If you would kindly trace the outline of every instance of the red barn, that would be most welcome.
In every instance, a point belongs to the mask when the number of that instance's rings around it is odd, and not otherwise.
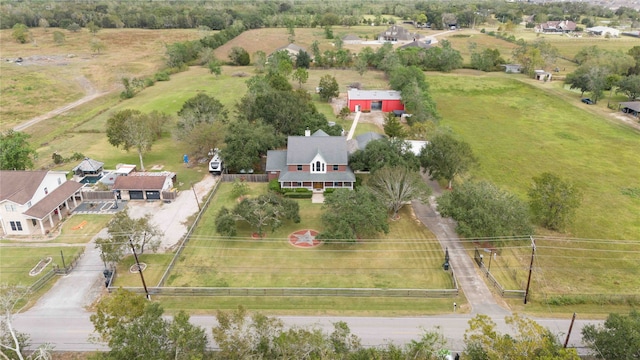
[[[395,110],[404,110],[404,106],[402,102],[400,91],[388,90],[367,90],[349,89],[347,95],[348,106],[351,112],[360,111],[373,111],[392,112]]]

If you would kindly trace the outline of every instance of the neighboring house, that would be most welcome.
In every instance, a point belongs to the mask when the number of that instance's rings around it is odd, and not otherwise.
[[[619,37],[621,32],[617,29],[612,28],[603,26],[595,26],[597,27],[593,27],[585,29],[585,31],[592,35],[608,37]]]
[[[505,67],[505,72],[508,73],[521,73],[522,69],[522,66],[519,64],[504,64],[506,65],[501,65]]]
[[[425,50],[432,48],[430,42],[416,40],[399,47],[399,49],[414,48],[426,49]]]
[[[315,191],[323,191],[329,188],[342,188],[353,189],[355,181],[355,175],[348,165],[348,155],[346,138],[341,136],[330,136],[321,130],[316,131],[312,136],[308,129],[303,136],[289,136],[287,150],[270,150],[267,155],[266,170],[269,180],[277,179],[282,189],[303,188]]]
[[[272,53],[268,56],[271,56],[276,53],[280,51],[286,51],[292,59],[296,59],[299,53],[302,51],[309,53],[307,50],[295,44],[291,43],[287,45],[279,48],[278,48]],[[308,55],[311,56],[311,54]]]
[[[350,33],[342,38],[344,44],[362,44],[363,40],[359,37]]]
[[[169,191],[173,186],[175,179],[175,174],[168,172],[160,172],[158,173],[133,173],[128,176],[120,176],[116,177],[112,188],[116,193],[118,199],[129,200],[160,200],[164,199],[163,192]]]
[[[0,171],[0,222],[5,235],[45,235],[61,221],[64,215],[78,206],[78,199],[82,200],[80,190],[84,185],[74,181],[67,181],[66,172],[60,171]]]
[[[539,33],[558,34],[569,33],[575,31],[577,26],[575,22],[568,20],[564,20],[562,21],[549,21],[545,23],[538,24],[535,26],[534,31]]]
[[[543,70],[534,70],[534,77],[536,80],[543,81],[551,81],[552,77],[552,74]]]
[[[364,111],[375,111],[392,112],[395,110],[404,110],[404,104],[402,103],[401,92],[393,90],[367,90],[349,89],[347,93],[347,105],[351,112]]]
[[[99,161],[94,160],[86,157],[77,166],[72,169],[74,175],[80,178],[87,176],[100,176],[102,175],[104,163]]]
[[[619,105],[619,109],[623,112],[638,117],[640,113],[640,101],[633,101],[629,102],[621,102]]]
[[[412,33],[402,27],[397,25],[393,25],[383,32],[378,35],[378,40],[382,42],[387,42],[410,41],[414,41],[419,40],[421,36],[416,33]]]

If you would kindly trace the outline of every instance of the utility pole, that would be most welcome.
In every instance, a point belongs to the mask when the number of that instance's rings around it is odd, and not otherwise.
[[[129,239],[129,243],[130,245],[135,258],[138,269],[146,295],[147,300],[151,300],[150,295],[147,288],[146,283],[144,279],[142,269],[139,262],[135,248],[132,241],[132,240],[131,236]]]
[[[64,256],[62,249],[60,252],[62,260],[63,267],[65,270],[66,272],[66,266]]]
[[[532,252],[530,265],[528,279],[526,288],[525,293],[524,304],[527,304],[527,301],[530,287],[533,265],[535,254],[536,247],[535,246],[535,242],[532,236],[530,236],[531,241],[532,245]]]
[[[567,348],[569,340],[573,325],[576,318],[576,313],[573,313],[573,315],[568,332],[564,343],[564,348]]]
[[[193,189],[194,196],[196,200],[197,206],[198,204],[199,212],[203,211],[202,210],[197,196],[197,194],[194,187],[193,182],[191,185],[192,191]]]

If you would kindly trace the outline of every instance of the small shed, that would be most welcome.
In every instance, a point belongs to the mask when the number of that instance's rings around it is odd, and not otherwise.
[[[640,101],[632,101],[630,102],[621,102],[619,105],[619,109],[624,113],[625,113],[638,117],[640,116]]]
[[[543,70],[535,70],[534,73],[534,77],[536,80],[543,81],[551,81],[552,75],[552,74]]]
[[[347,100],[348,106],[351,112],[362,111],[375,111],[392,112],[395,110],[404,110],[404,104],[402,103],[401,92],[393,90],[367,90],[349,89],[347,93]]]
[[[362,44],[363,41],[359,36],[351,34],[348,34],[342,38],[343,43],[346,44]]]
[[[85,157],[77,166],[72,169],[75,175],[79,177],[92,176],[98,176],[102,175],[104,163],[96,160]]]

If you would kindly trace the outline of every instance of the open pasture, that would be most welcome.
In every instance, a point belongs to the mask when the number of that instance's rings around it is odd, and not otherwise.
[[[61,251],[64,256],[67,263],[84,250],[84,246],[55,246],[47,247],[11,246],[4,246],[0,248],[0,283],[14,284],[24,286],[30,286],[52,269],[55,264],[62,268],[62,262]],[[38,273],[33,276],[29,274],[39,263],[42,260],[51,257],[51,262]],[[102,268],[98,269],[82,269],[85,271],[102,271]]]

